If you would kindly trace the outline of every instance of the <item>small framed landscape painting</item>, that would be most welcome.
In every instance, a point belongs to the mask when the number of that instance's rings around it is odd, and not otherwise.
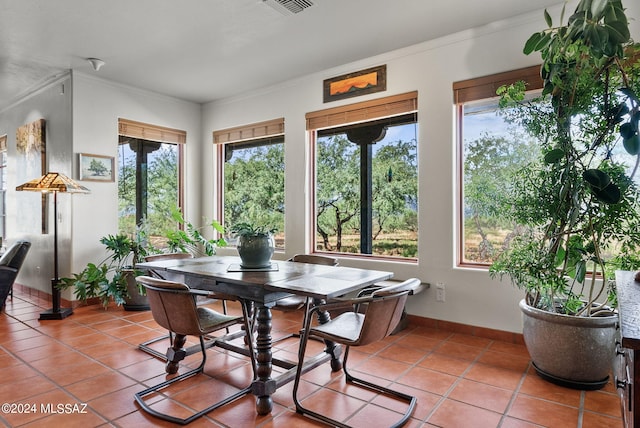
[[[88,181],[92,181],[111,182],[115,181],[114,161],[114,157],[98,155],[79,153],[79,180]]]

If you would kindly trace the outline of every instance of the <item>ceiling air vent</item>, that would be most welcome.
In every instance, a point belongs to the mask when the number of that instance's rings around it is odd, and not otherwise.
[[[263,0],[264,3],[270,6],[281,13],[286,15],[295,14],[301,12],[305,9],[311,7],[314,3],[310,0]]]

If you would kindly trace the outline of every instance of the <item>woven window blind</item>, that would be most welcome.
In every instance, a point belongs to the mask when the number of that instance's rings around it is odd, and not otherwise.
[[[263,139],[285,134],[284,133],[284,117],[272,120],[219,130],[213,132],[213,140],[214,144],[220,144],[250,140]]]
[[[517,81],[522,80],[526,82],[528,91],[543,88],[543,82],[540,76],[540,65],[525,68],[462,81],[453,83],[454,101],[455,104],[460,104],[472,101],[496,97],[496,90],[502,85],[515,83]]]
[[[175,143],[182,144],[186,143],[186,131],[179,130],[125,119],[119,118],[118,121],[119,135],[134,138],[165,143]]]
[[[308,113],[305,116],[307,130],[312,130],[333,127],[351,123],[367,121],[417,111],[417,91],[366,101]]]

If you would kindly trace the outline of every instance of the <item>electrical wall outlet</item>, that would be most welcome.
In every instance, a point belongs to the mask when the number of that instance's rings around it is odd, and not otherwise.
[[[446,298],[445,291],[445,284],[441,282],[437,282],[439,283],[436,283],[436,301],[441,302],[445,302],[445,296]]]

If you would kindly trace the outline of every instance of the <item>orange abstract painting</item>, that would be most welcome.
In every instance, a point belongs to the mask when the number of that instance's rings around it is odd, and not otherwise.
[[[324,81],[323,92],[325,102],[382,91],[386,90],[386,64],[368,69],[335,77]]]

